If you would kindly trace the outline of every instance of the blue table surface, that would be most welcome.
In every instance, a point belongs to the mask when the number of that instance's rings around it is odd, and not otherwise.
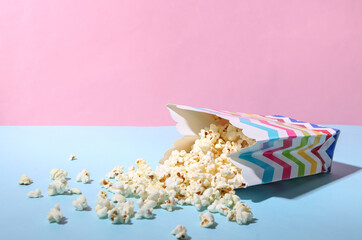
[[[98,183],[100,179],[116,165],[131,166],[137,158],[143,157],[154,169],[165,150],[169,149],[180,136],[175,127],[75,127],[67,126],[33,127],[5,126],[0,128],[0,239],[148,239],[176,239],[169,232],[178,224],[185,225],[192,239],[316,239],[362,239],[362,170],[362,126],[330,125],[341,130],[340,137],[337,144],[331,173],[312,176],[236,190],[242,200],[251,206],[256,219],[254,223],[247,225],[239,225],[229,221],[223,216],[215,214],[217,225],[213,230],[199,227],[198,211],[193,206],[184,206],[179,210],[168,212],[162,209],[155,209],[156,218],[152,220],[138,220],[133,218],[130,225],[116,225],[107,220],[98,219],[94,211],[97,192],[101,189]],[[46,193],[49,181],[49,171],[54,168],[60,168],[69,171],[69,186],[81,189],[92,209],[91,211],[75,211],[71,203],[78,195],[62,195],[50,197]],[[56,203],[60,203],[61,210],[67,219],[65,224],[49,223],[46,217],[48,212]],[[76,174],[84,168],[88,169],[94,181],[90,184],[83,184],[75,181]],[[28,186],[18,186],[19,177],[24,173],[33,179],[34,183]],[[30,199],[25,195],[36,188],[40,188],[45,196],[39,199]],[[74,152],[79,160],[69,161],[68,156]]]

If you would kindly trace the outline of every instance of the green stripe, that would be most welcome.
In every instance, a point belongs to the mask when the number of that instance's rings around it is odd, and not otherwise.
[[[295,148],[283,151],[282,154],[282,155],[286,157],[297,164],[299,166],[298,171],[298,177],[304,176],[305,174],[305,164],[299,160],[290,153],[292,151],[297,150],[307,145],[309,137],[311,136],[308,132],[295,127],[287,126],[281,123],[277,122],[274,122],[277,124],[281,126],[290,128],[302,132],[304,136],[301,140],[301,145]]]

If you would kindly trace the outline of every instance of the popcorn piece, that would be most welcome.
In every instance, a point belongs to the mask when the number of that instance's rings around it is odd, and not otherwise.
[[[47,190],[48,195],[52,196],[54,195],[63,194],[69,191],[69,186],[66,179],[64,178],[58,178],[56,179],[48,185],[48,192]]]
[[[135,215],[136,218],[139,219],[145,218],[146,219],[150,219],[154,218],[154,216],[152,212],[153,208],[146,206],[144,206],[140,208]]]
[[[26,195],[30,198],[40,198],[41,196],[41,190],[39,189],[37,189],[33,191],[31,191]]]
[[[55,168],[51,170],[50,173],[50,179],[54,180],[57,179],[62,178],[66,178],[67,174],[68,175],[67,171],[61,170],[63,169],[57,169]]]
[[[111,187],[112,187],[113,183],[112,181],[107,180],[103,178],[102,178],[99,183],[100,183],[101,186],[107,189]]]
[[[108,196],[107,192],[103,191],[105,190],[100,190],[97,195],[98,198],[101,198],[106,199]]]
[[[212,213],[208,212],[204,213],[201,213],[199,216],[199,218],[201,221],[200,225],[203,227],[208,228],[214,225],[214,217]]]
[[[165,203],[161,204],[161,208],[166,209],[166,210],[171,212],[172,211],[176,208],[176,202],[174,198],[172,197],[170,197]]]
[[[232,194],[226,193],[228,194],[225,194],[223,198],[226,205],[230,208],[231,208],[237,203],[241,200],[240,199],[237,195],[233,194]]]
[[[87,169],[84,169],[77,175],[76,180],[77,182],[88,183],[90,183],[90,175]]]
[[[139,208],[142,208],[144,204],[144,200],[141,198],[137,200],[137,205],[138,203]]]
[[[119,203],[116,205],[118,206],[108,211],[108,218],[113,222],[111,223],[117,224],[122,223],[122,224],[131,222],[130,221],[131,217],[133,217],[134,213],[134,202],[132,201],[125,201],[127,202]]]
[[[109,179],[113,179],[117,176],[123,173],[124,169],[124,167],[122,166],[118,166],[114,167],[112,171],[108,173],[107,173],[106,177],[111,178]]]
[[[158,204],[157,203],[156,201],[148,199],[147,198],[145,202],[144,200],[143,207],[150,208],[156,208]]]
[[[71,194],[81,194],[82,193],[80,189],[78,188],[71,188],[70,191]]]
[[[118,194],[116,194],[112,197],[112,201],[116,203],[119,202],[119,203],[127,201],[126,200],[126,199],[123,195],[116,193]]]
[[[77,160],[76,155],[72,154],[71,154],[69,158],[69,160]]]
[[[225,216],[227,215],[230,210],[226,205],[223,200],[224,199],[219,199],[221,200],[217,200],[212,203],[208,208],[209,211],[213,213],[219,213]]]
[[[87,201],[84,195],[80,195],[77,199],[72,202],[72,205],[77,209],[75,210],[81,211],[87,208],[88,206]]]
[[[109,210],[107,214],[108,214],[108,218],[115,224],[124,223],[129,220],[127,215],[122,216],[120,210],[118,208],[114,208],[110,210]]]
[[[234,220],[239,224],[246,224],[252,221],[253,217],[253,215],[250,210],[250,208],[247,204],[239,202],[238,202],[230,212],[227,216],[228,220],[230,221]]]
[[[181,225],[177,225],[171,232],[172,235],[175,235],[176,238],[181,239],[188,239],[187,230],[185,226]]]
[[[19,181],[19,185],[29,185],[33,182],[32,179],[31,179],[25,174],[23,174],[20,179]]]
[[[96,213],[99,218],[104,218],[108,217],[108,211],[114,208],[116,208],[115,207],[108,198],[99,198],[96,203],[96,210],[95,208]]]
[[[130,215],[128,216],[133,217],[134,215],[134,201],[130,200],[128,200],[128,201],[120,203],[117,204],[117,207],[122,209],[122,213],[123,211],[124,213]]]
[[[63,217],[63,213],[60,210],[60,204],[56,204],[54,208],[51,209],[47,216],[47,218],[51,223],[54,222],[60,223]]]
[[[100,218],[104,218],[108,217],[108,212],[109,210],[105,207],[100,207],[96,209],[96,213],[99,219]]]

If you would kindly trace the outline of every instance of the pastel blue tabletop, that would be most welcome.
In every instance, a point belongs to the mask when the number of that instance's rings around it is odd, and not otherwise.
[[[97,192],[101,189],[98,183],[100,179],[115,166],[120,165],[127,167],[133,164],[137,158],[144,158],[154,169],[165,151],[171,147],[176,139],[180,137],[175,127],[34,127],[2,126],[0,130],[0,240],[13,239],[125,239],[176,239],[169,233],[176,225],[181,224],[187,227],[189,235],[195,240],[208,239],[337,239],[362,239],[362,170],[362,126],[349,126],[333,125],[332,127],[340,129],[341,133],[337,144],[331,173],[306,177],[236,190],[242,200],[251,206],[256,220],[248,225],[240,225],[229,221],[223,216],[215,214],[217,225],[214,229],[201,228],[197,210],[191,206],[184,206],[179,210],[168,212],[162,209],[155,209],[156,218],[152,220],[138,220],[133,218],[131,225],[113,225],[108,219],[99,220],[94,211]],[[46,193],[49,182],[49,171],[54,168],[60,168],[69,171],[69,186],[80,188],[91,206],[92,211],[75,211],[71,203],[78,195],[62,195],[50,197]],[[46,217],[48,212],[56,203],[60,203],[60,207],[67,221],[63,224],[49,223]],[[75,181],[76,174],[84,168],[88,169],[94,181],[90,184],[83,184]],[[45,197],[38,199],[30,199],[26,196],[29,191],[40,187]],[[27,187],[18,185],[19,177],[25,173],[35,182]],[[69,155],[74,153],[79,160],[69,161]]]

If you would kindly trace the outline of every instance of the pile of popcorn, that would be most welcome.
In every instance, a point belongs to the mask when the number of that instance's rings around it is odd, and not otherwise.
[[[199,136],[192,147],[190,152],[174,150],[167,160],[153,171],[144,159],[136,159],[137,169],[133,166],[129,167],[126,173],[123,166],[117,166],[100,181],[101,185],[110,192],[115,193],[114,197],[122,200],[117,202],[118,208],[108,201],[103,202],[104,192],[98,200],[96,211],[98,216],[110,218],[114,222],[114,218],[109,216],[110,214],[117,215],[124,214],[124,219],[116,219],[124,224],[133,216],[133,212],[127,208],[134,205],[126,201],[126,197],[139,198],[137,202],[140,209],[136,214],[136,218],[153,218],[152,212],[153,208],[162,208],[172,212],[178,205],[193,205],[200,211],[206,210],[226,216],[229,221],[235,221],[239,224],[245,224],[251,221],[253,216],[248,205],[240,202],[240,198],[236,195],[234,189],[246,186],[240,170],[232,164],[227,154],[239,151],[243,148],[254,144],[255,140],[246,137],[241,130],[230,124],[220,125],[211,124],[210,126],[200,131]],[[124,209],[124,203],[128,203],[126,212]]]
[[[126,173],[123,166],[117,166],[100,181],[100,185],[113,194],[112,199],[108,198],[108,193],[104,190],[99,191],[95,207],[96,215],[100,218],[108,218],[113,224],[129,224],[132,218],[140,219],[144,218],[149,219],[154,218],[153,209],[160,208],[171,212],[176,209],[178,205],[194,205],[198,211],[209,210],[199,215],[201,227],[214,227],[214,217],[212,213],[218,213],[227,217],[228,221],[234,221],[239,224],[247,224],[254,218],[249,206],[241,202],[239,197],[235,193],[234,189],[244,187],[245,183],[240,169],[233,165],[228,154],[238,151],[255,143],[254,139],[247,138],[241,130],[228,123],[218,125],[212,124],[208,127],[200,130],[199,137],[192,146],[190,151],[180,150],[174,150],[166,161],[153,171],[144,159],[136,159],[136,168],[131,165]],[[52,169],[49,178],[53,180],[48,186],[47,192],[49,196],[64,194],[81,194],[81,190],[77,188],[70,189],[67,180],[68,172],[61,169]],[[58,203],[48,214],[48,221],[61,223],[63,216]],[[77,211],[82,211],[88,209],[88,202],[83,194],[71,203]],[[179,224],[171,233],[180,239],[188,239],[186,228]],[[84,168],[76,177],[76,182],[91,183],[89,171]],[[29,185],[34,181],[24,174],[19,181],[19,185]],[[28,197],[33,198],[42,197],[40,189],[28,192]],[[138,211],[136,213],[134,201],[126,198],[137,198]],[[70,160],[76,159],[75,155],[71,155]]]

